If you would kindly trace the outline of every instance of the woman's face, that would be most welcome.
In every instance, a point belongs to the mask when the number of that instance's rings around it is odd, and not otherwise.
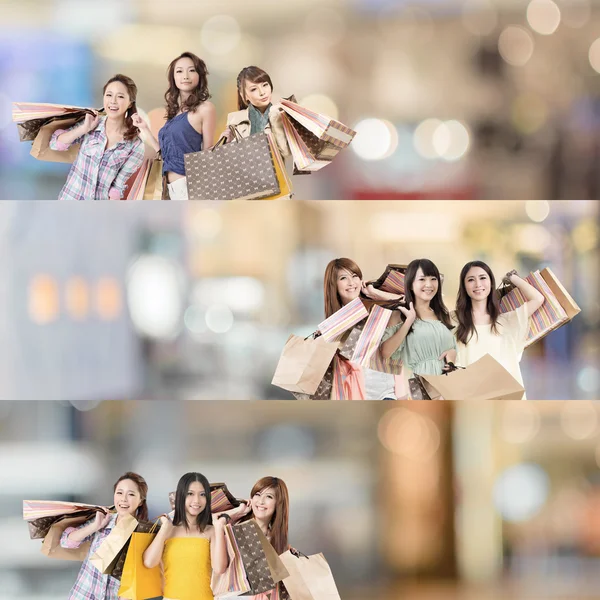
[[[187,515],[193,518],[197,517],[206,508],[207,502],[206,494],[203,486],[200,482],[196,481],[191,483],[186,494],[185,506]]]
[[[197,71],[191,58],[187,57],[183,57],[176,62],[174,70],[174,78],[176,86],[181,92],[191,92],[198,86],[200,77],[199,73]]]
[[[344,269],[339,271],[337,275],[337,291],[343,305],[347,304],[359,296],[361,289],[361,278],[356,274]]]
[[[258,109],[263,109],[267,107],[271,101],[272,89],[268,82],[256,83],[246,80],[244,83],[244,90],[245,100]]]
[[[270,521],[275,511],[276,503],[275,490],[272,488],[267,488],[256,493],[251,500],[251,506],[254,517],[259,518],[265,521]]]
[[[483,268],[476,266],[470,268],[465,277],[464,283],[468,296],[473,300],[483,300],[487,298],[491,291],[491,281],[489,276]]]
[[[118,516],[134,515],[141,504],[143,500],[138,487],[136,483],[128,478],[119,482],[114,492],[114,496],[113,500]]]
[[[429,302],[433,299],[437,292],[439,287],[439,283],[437,278],[432,276],[425,276],[421,268],[418,268],[412,288],[415,298],[425,302]]]
[[[125,85],[117,80],[108,85],[104,93],[103,103],[105,112],[109,118],[122,118],[131,104],[130,96]]]

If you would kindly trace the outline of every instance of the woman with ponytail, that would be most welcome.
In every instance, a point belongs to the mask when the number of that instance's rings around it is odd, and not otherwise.
[[[85,119],[66,130],[57,130],[52,136],[49,147],[54,150],[65,151],[74,143],[80,143],[80,150],[59,196],[59,200],[119,200],[125,197],[127,180],[141,167],[144,156],[144,145],[139,135],[139,130],[134,121],[138,117],[136,105],[137,87],[133,80],[124,75],[117,74],[106,83],[103,89],[103,103],[105,116],[87,114]]]

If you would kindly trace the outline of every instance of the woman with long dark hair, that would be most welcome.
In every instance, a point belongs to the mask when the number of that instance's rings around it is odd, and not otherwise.
[[[512,271],[506,275],[506,279],[522,292],[526,302],[515,310],[500,314],[499,300],[500,300],[492,270],[485,262],[476,260],[468,263],[461,269],[459,288],[456,305],[456,310],[453,317],[457,325],[455,331],[458,352],[457,361],[461,366],[468,366],[488,353],[496,360],[523,386],[523,381],[519,363],[525,344],[529,328],[529,317],[540,308],[544,301],[543,295],[531,285]]]
[[[98,570],[90,561],[90,557],[96,552],[103,541],[111,532],[121,517],[132,515],[139,521],[148,521],[148,510],[146,501],[148,490],[147,484],[143,477],[133,472],[126,472],[116,481],[113,487],[113,499],[115,511],[105,515],[101,512],[97,512],[94,518],[78,527],[69,527],[63,532],[60,543],[63,548],[78,548],[82,543],[90,541],[90,550],[80,569],[77,579],[67,600],[117,600],[120,584],[119,580]]]
[[[87,114],[84,120],[65,130],[59,129],[53,133],[49,145],[52,150],[65,151],[74,143],[80,143],[80,149],[68,175],[67,180],[59,195],[59,200],[119,200],[125,197],[127,180],[141,167],[144,156],[144,145],[139,135],[137,124],[138,117],[136,105],[137,87],[131,78],[118,73],[106,83],[103,89],[103,103],[105,116]]]
[[[166,122],[160,130],[157,139],[153,136],[147,123],[138,116],[135,124],[147,134],[149,141],[156,151],[160,150],[163,161],[163,173],[167,179],[169,198],[173,200],[188,200],[187,187],[185,176],[184,154],[200,151],[213,145],[216,117],[216,111],[213,103],[209,101],[210,96],[208,88],[208,71],[204,61],[191,52],[184,52],[170,63],[167,74],[169,87],[165,94],[166,108]]]
[[[405,305],[394,312],[383,336],[380,351],[384,359],[400,359],[412,373],[420,375],[440,375],[447,369],[447,364],[456,360],[456,343],[451,331],[452,325],[449,312],[443,301],[441,276],[435,264],[430,259],[416,259],[408,265],[405,275]]]
[[[213,600],[213,594],[210,586],[212,571],[223,573],[229,564],[224,534],[225,518],[212,517],[210,500],[211,496],[209,481],[201,473],[191,472],[182,476],[178,483],[175,496],[175,513],[172,522],[165,514],[160,518],[161,526],[155,538],[144,553],[143,558],[144,565],[148,568],[156,567],[162,560],[164,577],[164,600]]]

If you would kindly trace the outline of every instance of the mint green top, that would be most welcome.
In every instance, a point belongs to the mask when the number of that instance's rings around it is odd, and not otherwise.
[[[391,356],[392,360],[402,360],[403,364],[409,367],[414,374],[441,375],[444,362],[439,360],[439,356],[444,352],[456,348],[456,341],[452,332],[441,321],[416,319],[410,332]],[[404,322],[387,327],[382,338],[382,342],[388,339],[400,329]]]

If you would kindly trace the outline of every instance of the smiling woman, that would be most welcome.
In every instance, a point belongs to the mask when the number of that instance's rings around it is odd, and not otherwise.
[[[142,163],[144,155],[144,146],[134,119],[137,115],[136,101],[137,87],[133,80],[124,75],[117,74],[106,83],[103,90],[105,117],[86,115],[85,119],[66,130],[57,129],[52,136],[49,147],[53,150],[66,151],[73,144],[80,143],[81,147],[68,175],[67,181],[60,194],[58,199],[75,200],[119,200],[124,198],[128,179],[138,170]]]

